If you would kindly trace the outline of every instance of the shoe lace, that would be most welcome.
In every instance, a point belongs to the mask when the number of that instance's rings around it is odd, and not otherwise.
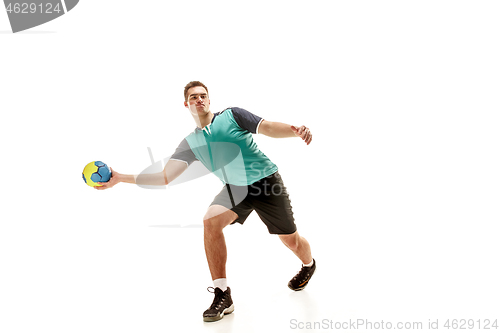
[[[214,300],[209,309],[214,309],[219,310],[220,306],[221,307],[225,300],[225,294],[222,290],[218,288],[208,287],[207,290],[211,293],[215,294]]]
[[[307,267],[305,267],[303,266],[300,271],[298,271],[296,275],[293,278],[293,280],[299,281],[299,283],[301,283],[307,280],[307,277],[308,279],[310,269]]]

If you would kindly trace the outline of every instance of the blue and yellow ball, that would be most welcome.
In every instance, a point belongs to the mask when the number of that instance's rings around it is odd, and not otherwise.
[[[84,169],[82,173],[82,177],[86,184],[92,187],[97,186],[103,186],[96,183],[98,182],[108,182],[111,177],[111,169],[104,163],[100,161],[94,161],[87,164]]]

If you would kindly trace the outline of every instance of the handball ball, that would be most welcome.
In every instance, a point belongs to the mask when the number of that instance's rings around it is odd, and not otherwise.
[[[98,182],[108,182],[111,177],[111,171],[109,167],[104,163],[100,161],[95,161],[87,164],[84,169],[82,175],[84,181],[88,185],[92,187],[97,186],[103,186],[96,183]]]

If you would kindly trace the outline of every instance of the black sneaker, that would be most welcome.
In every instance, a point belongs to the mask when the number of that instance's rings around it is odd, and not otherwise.
[[[288,286],[291,289],[295,291],[299,291],[305,288],[314,273],[316,268],[316,264],[314,258],[313,260],[313,265],[310,267],[306,267],[302,266],[301,270],[289,281]]]
[[[223,318],[224,314],[231,314],[234,310],[234,305],[231,296],[231,291],[229,287],[224,292],[219,288],[208,287],[207,290],[215,294],[214,300],[210,307],[203,314],[203,321],[210,322],[217,321]],[[212,288],[213,292],[209,289]]]

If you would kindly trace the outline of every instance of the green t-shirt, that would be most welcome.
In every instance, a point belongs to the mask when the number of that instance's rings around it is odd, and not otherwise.
[[[258,128],[263,119],[241,108],[232,107],[221,112],[215,113],[211,123],[202,129],[197,128],[182,141],[170,159],[184,161],[189,165],[195,161],[200,161],[206,168],[217,176],[223,183],[240,186],[249,185],[278,171],[277,167],[265,154],[261,152],[254,140],[252,134],[258,133]]]

